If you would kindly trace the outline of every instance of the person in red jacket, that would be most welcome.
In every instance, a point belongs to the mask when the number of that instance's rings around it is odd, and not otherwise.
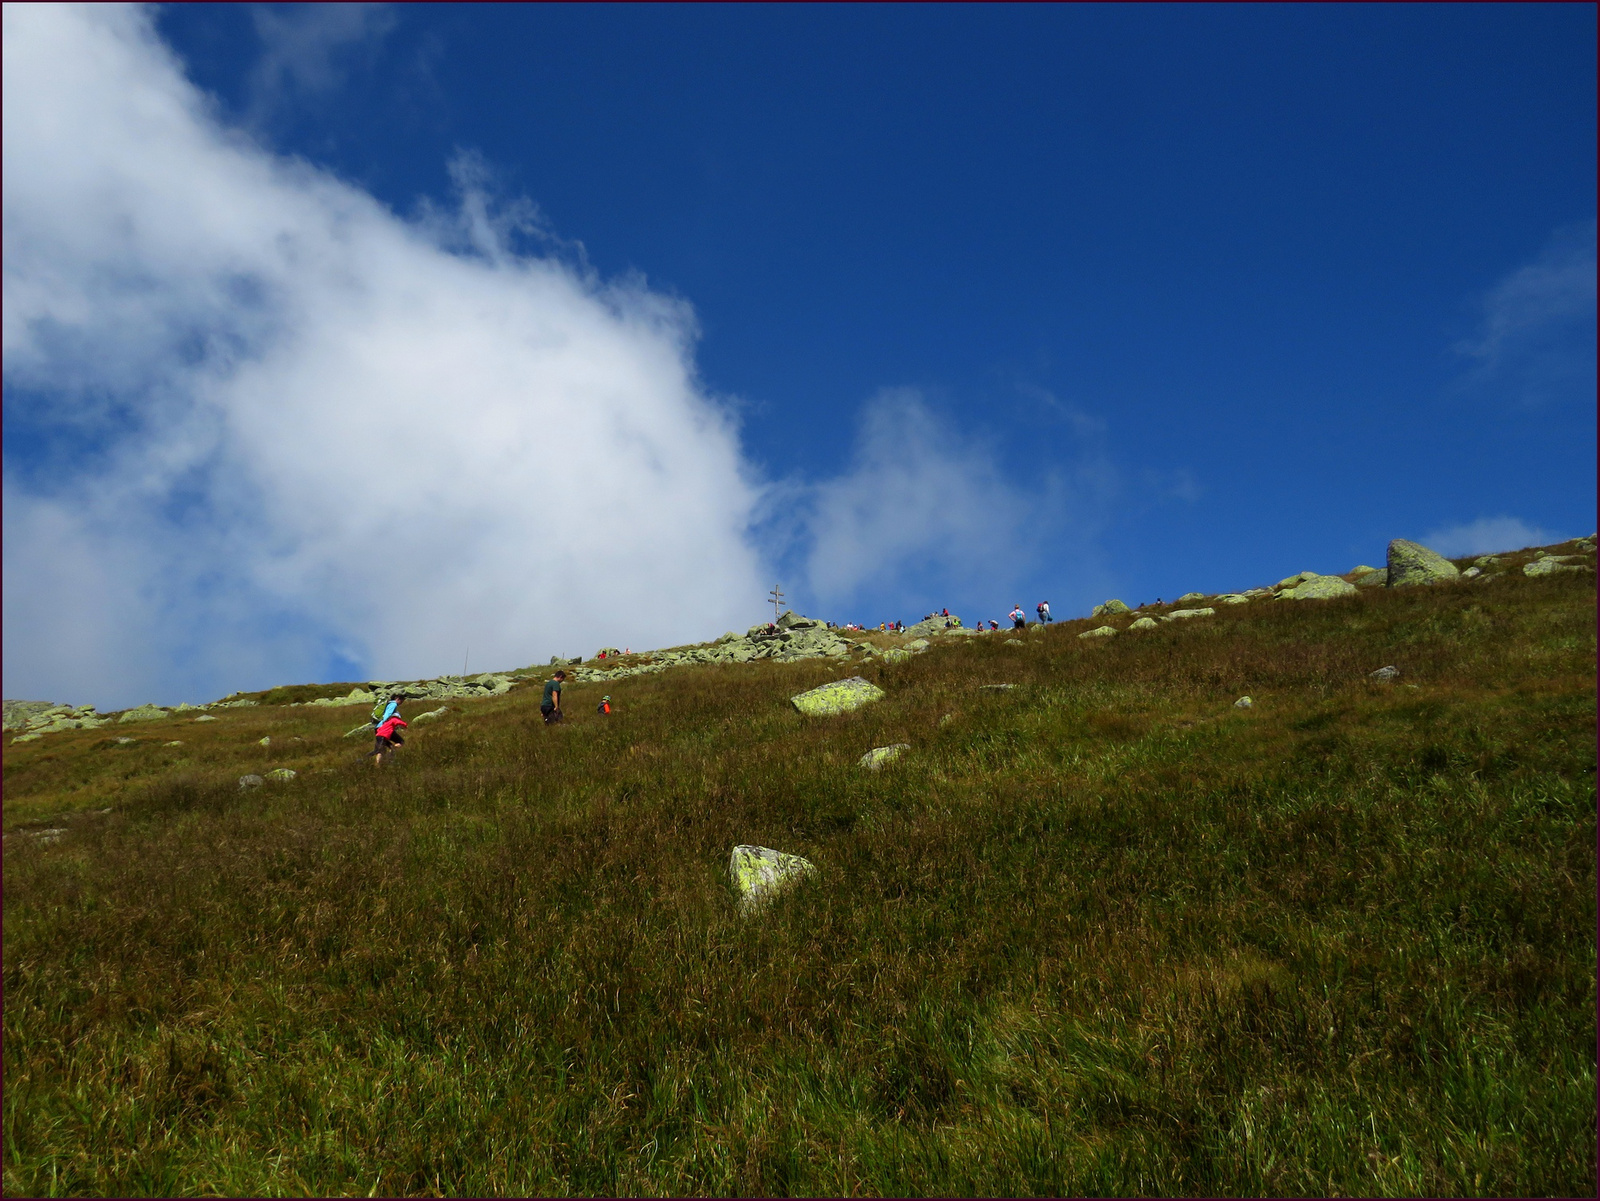
[[[395,697],[386,709],[385,718],[375,729],[375,748],[370,754],[374,759],[374,766],[381,766],[385,758],[395,748],[404,744],[404,739],[400,732],[408,726],[399,713],[398,697]]]

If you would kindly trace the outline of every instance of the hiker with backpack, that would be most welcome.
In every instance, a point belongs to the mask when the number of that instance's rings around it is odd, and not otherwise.
[[[1013,628],[1017,630],[1023,630],[1026,625],[1024,612],[1018,602],[1009,615],[1013,622]]]
[[[608,695],[602,697],[601,703],[597,706],[597,713],[604,715],[610,715],[612,711],[611,704],[611,697]]]
[[[380,700],[374,707],[373,714],[375,745],[369,756],[374,758],[374,766],[379,767],[394,749],[405,743],[400,731],[408,726],[400,715],[399,709],[403,694],[395,694],[384,700]]]
[[[551,679],[545,682],[540,708],[545,724],[549,725],[562,720],[560,701],[562,685],[566,678],[565,670],[558,670]]]

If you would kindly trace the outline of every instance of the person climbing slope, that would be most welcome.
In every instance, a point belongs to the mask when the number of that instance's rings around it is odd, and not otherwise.
[[[611,704],[611,699],[608,695],[603,697],[600,703],[597,707],[597,713],[604,715],[610,715],[612,711]]]
[[[562,684],[566,678],[565,670],[558,670],[551,679],[545,683],[540,708],[546,725],[562,720],[560,705]]]
[[[373,751],[368,754],[374,758],[374,766],[379,767],[394,749],[404,744],[404,739],[400,732],[409,726],[400,715],[399,708],[402,697],[397,694],[390,697],[381,712],[375,730],[375,745]]]

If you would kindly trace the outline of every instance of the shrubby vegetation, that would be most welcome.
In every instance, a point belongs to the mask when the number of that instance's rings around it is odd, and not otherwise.
[[[901,662],[701,666],[567,691],[568,723],[543,727],[535,687],[468,703],[417,732],[391,771],[367,768],[341,710],[260,706],[137,726],[134,744],[82,729],[6,751],[4,1187],[8,1193],[1551,1194],[1595,1193],[1595,589],[1591,573],[1224,607],[1215,616],[1114,639],[1078,640],[1084,621],[1023,638],[962,638]],[[735,843],[771,846],[812,860],[818,875],[746,919],[737,911],[725,872]],[[801,718],[788,696],[857,670],[885,689],[886,699],[835,719]],[[281,765],[298,778],[241,793],[237,777]],[[900,742],[912,748],[881,771],[860,768],[863,752]]]

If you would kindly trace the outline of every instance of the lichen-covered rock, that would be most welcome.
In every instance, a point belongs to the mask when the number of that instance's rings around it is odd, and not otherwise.
[[[1459,579],[1459,571],[1450,561],[1423,545],[1404,539],[1395,539],[1388,544],[1387,581],[1389,587],[1404,587],[1450,581]]]
[[[451,711],[448,707],[442,707],[420,714],[412,719],[412,724],[416,724],[437,719]]]
[[[258,745],[265,747],[270,747],[271,743],[270,736],[265,736],[258,740]]]
[[[1094,607],[1091,612],[1091,616],[1096,618],[1120,615],[1131,612],[1130,608],[1119,599],[1110,599]]]
[[[1174,603],[1181,605],[1188,605],[1205,599],[1208,594],[1200,592],[1189,592],[1178,597]]]
[[[1130,624],[1129,630],[1146,630],[1158,628],[1160,624],[1156,619],[1148,616],[1142,616]]]
[[[1227,594],[1217,597],[1219,603],[1232,605],[1250,603],[1251,597],[1244,594]]]
[[[1234,707],[1241,709],[1248,709],[1253,707],[1253,699],[1249,696],[1243,696],[1234,702]]]
[[[1368,674],[1372,679],[1384,682],[1392,680],[1399,674],[1398,668],[1392,665],[1388,665],[1380,668]]]
[[[217,720],[217,718],[209,714],[205,714],[192,719],[196,722],[209,722]]]
[[[1309,571],[1304,571],[1280,580],[1274,587],[1279,590],[1291,588],[1308,579],[1316,577],[1317,573]]]
[[[1009,691],[1013,690],[1018,686],[1013,683],[997,683],[995,684],[987,684],[979,686],[980,690],[993,691]]]
[[[1357,594],[1357,587],[1338,576],[1323,576],[1319,575],[1303,582],[1288,592],[1294,600],[1327,599]]]
[[[859,762],[861,767],[871,770],[878,770],[899,757],[904,752],[910,749],[910,744],[902,743],[898,743],[883,747],[874,748],[862,756]]]
[[[167,710],[153,704],[146,704],[123,712],[118,719],[119,723],[139,722],[159,719],[168,716]]]
[[[1215,614],[1215,609],[1211,607],[1176,610],[1164,616],[1165,621],[1184,620],[1200,617],[1207,617]]]
[[[776,894],[799,879],[816,874],[815,866],[804,858],[760,846],[740,845],[733,848],[730,860],[730,874],[742,910],[749,911],[756,909]]]
[[[1581,572],[1589,569],[1583,566],[1565,563],[1558,556],[1539,559],[1524,565],[1522,570],[1525,575],[1531,577],[1547,576],[1563,572]]]
[[[264,782],[262,775],[252,773],[243,776],[239,778],[239,789],[242,791],[261,786]]]
[[[859,676],[829,683],[792,697],[791,702],[800,713],[810,716],[829,716],[845,713],[882,698],[886,693],[880,688]]]
[[[297,774],[294,770],[286,768],[276,768],[265,773],[265,779],[277,782],[286,782],[294,779]]]
[[[1382,587],[1387,585],[1389,578],[1388,569],[1372,569],[1357,575],[1353,582],[1357,588]]]
[[[1077,637],[1081,639],[1086,638],[1102,638],[1115,635],[1119,632],[1117,628],[1112,626],[1101,626],[1078,634]]]

